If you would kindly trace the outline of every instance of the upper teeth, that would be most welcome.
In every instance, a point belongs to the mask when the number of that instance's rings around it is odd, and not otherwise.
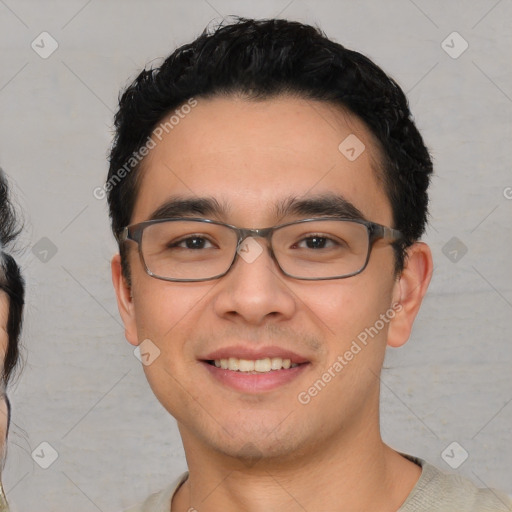
[[[283,359],[279,357],[269,358],[254,360],[240,359],[231,357],[227,359],[220,359],[214,361],[215,366],[224,369],[228,369],[233,371],[250,372],[254,371],[259,372],[268,372],[272,370],[288,369],[299,365],[295,363],[292,364],[290,359]]]

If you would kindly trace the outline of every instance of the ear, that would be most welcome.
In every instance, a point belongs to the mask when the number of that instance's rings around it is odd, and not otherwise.
[[[392,347],[400,347],[408,341],[412,330],[412,326],[430,282],[433,270],[433,264],[431,252],[429,246],[422,242],[417,242],[408,248],[403,271],[394,286],[393,295],[393,302],[396,313],[395,317],[389,322],[388,339],[388,345]]]
[[[131,294],[131,289],[128,285],[122,272],[121,259],[119,254],[115,254],[111,261],[112,282],[116,293],[117,301],[119,312],[125,327],[125,336],[128,342],[135,346],[139,345],[136,326],[134,305],[133,298]]]

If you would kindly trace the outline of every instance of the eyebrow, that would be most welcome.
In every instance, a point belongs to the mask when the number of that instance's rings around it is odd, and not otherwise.
[[[178,196],[173,196],[160,206],[149,216],[149,220],[159,220],[168,218],[197,216],[202,217],[225,217],[229,209],[226,204],[222,204],[216,199],[212,197],[196,197],[190,198]]]
[[[352,203],[341,195],[328,193],[305,198],[289,197],[276,204],[273,209],[274,215],[281,220],[286,217],[294,216],[307,217],[337,217],[358,220],[366,220],[364,214]],[[181,217],[213,217],[217,219],[226,218],[230,209],[228,204],[219,202],[215,197],[194,197],[172,196],[149,215],[148,220],[157,220]]]
[[[343,196],[338,194],[328,193],[302,199],[293,197],[288,198],[276,206],[275,212],[278,217],[297,216],[322,217],[338,217],[356,220],[367,220],[361,210]]]

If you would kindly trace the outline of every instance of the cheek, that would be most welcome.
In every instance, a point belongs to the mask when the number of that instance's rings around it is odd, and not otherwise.
[[[376,279],[369,279],[362,274],[345,280],[327,282],[310,287],[301,294],[297,293],[299,297],[304,297],[304,302],[311,313],[331,336],[340,340],[356,337],[360,332],[374,324],[379,318],[381,314],[386,312],[390,306],[392,291],[391,279],[386,282],[380,282]]]
[[[202,283],[189,283],[183,284],[160,281],[148,276],[148,278],[142,277],[138,283],[134,283],[134,294],[135,316],[139,341],[150,338],[164,353],[170,345],[169,340],[173,340],[172,346],[177,347],[186,339],[189,330],[197,326],[196,320],[208,296],[208,288]]]
[[[194,359],[191,351],[187,351],[188,342],[198,325],[198,317],[206,292],[198,287],[187,283],[187,287],[180,285],[157,280],[148,276],[148,280],[142,279],[134,285],[135,316],[139,341],[149,355],[150,360],[143,367],[147,380],[155,395],[165,408],[176,417],[180,417],[180,411],[187,409],[187,393],[183,393],[182,389],[193,389],[193,383],[188,382],[188,374],[185,370]]]

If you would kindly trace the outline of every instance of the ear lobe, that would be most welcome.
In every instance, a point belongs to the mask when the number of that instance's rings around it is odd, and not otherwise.
[[[112,257],[111,264],[112,280],[116,295],[118,308],[122,320],[125,328],[125,336],[128,342],[136,347],[139,343],[137,333],[133,298],[131,293],[131,289],[128,285],[122,272],[121,259],[119,254],[117,254]]]
[[[393,292],[393,304],[401,304],[401,308],[396,308],[397,312],[395,316],[390,322],[388,332],[388,345],[392,347],[400,347],[408,341],[412,330],[412,326],[430,282],[433,270],[433,263],[430,249],[428,245],[422,242],[417,242],[408,248],[403,271],[395,284]]]

